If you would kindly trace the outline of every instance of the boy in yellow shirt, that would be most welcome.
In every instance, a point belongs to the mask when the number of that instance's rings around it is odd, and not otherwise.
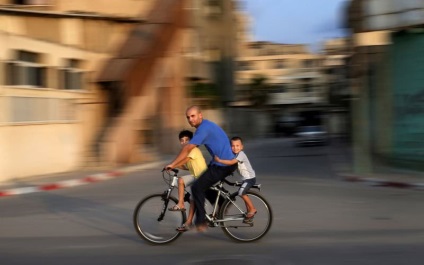
[[[202,175],[205,170],[207,169],[207,165],[202,153],[198,147],[193,148],[185,159],[181,161],[179,165],[175,165],[175,167],[186,170],[189,170],[190,175],[181,176],[178,180],[178,204],[168,210],[172,211],[185,211],[184,200],[184,193],[185,187],[191,186],[198,177]],[[190,205],[189,214],[186,222],[181,226],[177,228],[178,231],[183,232],[187,231],[192,225],[195,209],[194,201],[190,199]],[[194,133],[188,130],[184,130],[179,133],[179,138],[181,146],[187,145],[192,138]]]

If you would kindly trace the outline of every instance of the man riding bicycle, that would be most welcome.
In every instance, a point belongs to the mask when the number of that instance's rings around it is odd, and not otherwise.
[[[192,191],[196,208],[196,226],[198,231],[202,232],[206,230],[208,226],[205,220],[205,193],[215,183],[224,179],[231,174],[237,169],[237,165],[225,165],[213,160],[214,157],[217,156],[225,160],[231,160],[235,157],[231,149],[229,138],[221,127],[203,117],[200,107],[196,106],[191,106],[186,111],[186,117],[188,122],[191,126],[197,128],[191,141],[181,149],[175,160],[165,167],[168,170],[173,168],[186,158],[192,149],[203,144],[211,155],[212,160],[207,169],[192,186]]]

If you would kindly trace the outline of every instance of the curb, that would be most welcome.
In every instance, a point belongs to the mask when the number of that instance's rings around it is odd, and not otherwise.
[[[389,187],[405,189],[409,189],[424,190],[424,183],[414,183],[408,182],[394,181],[382,179],[374,178],[370,178],[355,176],[346,176],[345,175],[344,180],[350,182],[362,182],[367,184],[371,186],[380,187]]]
[[[66,180],[53,183],[43,184],[38,186],[7,189],[0,192],[0,197],[4,197],[8,196],[19,195],[38,192],[48,191],[84,185],[114,178],[123,176],[125,172],[121,171],[112,171],[112,172],[96,174],[87,176],[83,178],[77,179]]]
[[[99,173],[86,176],[86,177],[67,180],[33,186],[0,190],[0,197],[5,197],[17,195],[20,195],[38,192],[43,192],[73,187],[95,183],[120,177],[122,177],[126,174],[135,171],[156,167],[161,165],[163,166],[164,162],[161,161],[157,162],[153,162],[153,163],[131,166],[124,168],[103,173]]]

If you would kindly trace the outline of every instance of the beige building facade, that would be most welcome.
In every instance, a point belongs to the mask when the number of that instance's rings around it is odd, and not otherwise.
[[[107,56],[108,45],[102,44],[102,40],[108,43],[114,36],[105,29],[112,28],[118,32],[134,22],[128,21],[123,23],[107,17],[100,19],[94,17],[60,12],[48,3],[33,5],[20,4],[14,5],[8,2],[6,6],[1,6],[0,52],[1,66],[0,108],[3,115],[0,127],[1,150],[0,169],[0,179],[5,179],[67,171],[75,168],[82,164],[85,150],[102,118],[102,113],[105,106],[104,98],[92,81],[94,77],[93,72]],[[103,32],[96,30],[103,27]],[[89,34],[90,31],[98,34]]]
[[[325,101],[323,83],[324,79],[320,70],[323,59],[322,55],[310,53],[305,45],[285,44],[281,44],[266,42],[249,42],[243,44],[247,47],[244,50],[245,53],[240,55],[237,60],[237,80],[239,95],[243,95],[249,85],[255,77],[266,76],[266,82],[270,87],[269,91],[271,95],[269,99],[268,105],[281,105],[317,103],[322,103]]]
[[[233,106],[237,108],[248,107],[252,105],[252,90],[255,82],[262,82],[263,88],[266,94],[266,101],[261,108],[263,110],[255,114],[253,118],[250,118],[245,122],[252,125],[249,120],[256,120],[258,124],[252,128],[261,128],[260,132],[256,133],[257,136],[266,136],[277,131],[276,126],[281,122],[285,123],[287,121],[300,122],[303,111],[312,111],[320,112],[327,101],[325,82],[325,77],[321,70],[324,57],[320,54],[311,53],[304,44],[283,44],[259,41],[249,41],[247,42],[240,42],[239,55],[237,59],[236,82],[236,91],[237,99]]]
[[[351,97],[349,70],[348,66],[352,55],[349,38],[337,38],[324,41],[322,53],[324,57],[322,71],[325,76],[325,85],[327,89],[327,96],[328,108],[327,115],[328,119],[327,128],[328,132],[333,136],[343,138],[346,140],[351,140],[351,113],[350,109]]]
[[[203,12],[201,18],[212,24],[213,14],[228,14],[214,19],[221,21],[220,27],[230,22],[232,5],[219,6],[214,2],[159,0],[133,1],[80,0],[74,1],[25,0],[21,1],[0,0],[0,147],[0,181],[10,179],[75,170],[88,165],[114,166],[151,160],[161,152],[174,154],[179,148],[175,136],[180,129],[188,127],[184,117],[185,107],[192,103],[186,90],[191,79],[215,79],[208,66],[212,54],[224,55],[211,60],[219,62],[222,57],[231,57],[231,44],[218,47],[212,45],[229,36],[217,35],[217,29],[209,35],[194,19],[193,13]],[[196,58],[203,69],[200,73],[193,72],[192,58]],[[211,39],[207,47],[200,46],[204,37]],[[192,40],[198,38],[198,42],[193,44]]]

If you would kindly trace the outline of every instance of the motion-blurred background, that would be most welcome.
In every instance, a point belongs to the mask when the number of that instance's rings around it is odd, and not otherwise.
[[[254,21],[247,7],[249,1],[219,0],[0,0],[0,180],[70,171],[82,168],[113,167],[155,160],[163,154],[175,154],[178,149],[177,132],[190,127],[185,120],[185,109],[192,104],[201,105],[205,117],[222,125],[230,136],[239,135],[246,139],[273,137],[288,137],[299,143],[317,140],[305,137],[307,130],[325,137],[321,144],[330,144],[334,141],[344,142],[353,154],[355,172],[373,172],[376,164],[419,171],[424,170],[424,2],[417,0],[362,0],[340,1],[338,11],[345,36],[326,39],[313,47],[304,43],[282,43],[256,38],[251,34]],[[300,22],[289,25],[294,33],[302,26]],[[279,24],[269,27],[279,36]],[[265,6],[272,10],[272,1],[263,1]]]

